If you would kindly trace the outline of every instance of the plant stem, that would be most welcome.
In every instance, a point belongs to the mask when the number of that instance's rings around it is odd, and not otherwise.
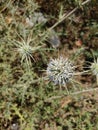
[[[98,87],[94,88],[88,89],[80,91],[79,91],[72,93],[71,92],[68,96],[75,95],[79,94],[84,93],[90,92],[98,90]],[[59,99],[65,97],[63,96],[67,96],[67,95],[68,94],[64,94],[59,96],[54,96],[49,98],[45,100],[46,102],[49,101],[56,99]]]
[[[68,14],[64,14],[61,19],[56,22],[53,26],[48,29],[51,30],[54,28],[63,21],[71,15],[76,11],[78,11],[76,10],[80,7],[77,7],[75,8],[70,12]],[[82,6],[86,4],[92,0],[87,0],[85,1],[81,4]]]

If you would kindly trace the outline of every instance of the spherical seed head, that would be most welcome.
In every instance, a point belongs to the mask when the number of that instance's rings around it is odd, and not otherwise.
[[[92,62],[91,69],[94,75],[98,76],[98,57],[97,59],[93,64]]]
[[[57,86],[57,84],[61,85],[65,85],[67,82],[71,80],[74,74],[74,68],[72,62],[68,59],[66,57],[66,59],[62,57],[57,58],[59,59],[51,59],[50,63],[48,65],[47,70],[47,74],[50,80],[53,81]]]

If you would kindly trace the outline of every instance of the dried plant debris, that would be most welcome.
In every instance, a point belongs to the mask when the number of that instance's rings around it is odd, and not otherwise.
[[[53,30],[49,30],[48,40],[47,40],[51,45],[53,48],[58,48],[60,45],[61,44],[60,39],[56,32]]]
[[[47,18],[43,17],[45,16],[40,12],[34,12],[32,16],[31,14],[30,16],[26,18],[26,24],[31,27],[35,26],[33,25],[42,24],[42,25],[45,24],[47,22]]]

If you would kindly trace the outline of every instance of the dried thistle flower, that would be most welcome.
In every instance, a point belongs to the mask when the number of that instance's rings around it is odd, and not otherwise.
[[[70,81],[73,77],[74,73],[74,67],[71,61],[67,58],[66,59],[62,57],[57,58],[59,59],[51,59],[50,63],[48,65],[47,70],[47,74],[50,80],[53,81],[57,86],[57,84],[62,85],[66,85],[66,83]]]
[[[27,26],[32,27],[34,26],[34,24],[30,19],[28,16],[25,20]]]
[[[31,15],[25,19],[27,20],[25,21],[28,26],[31,27],[32,27],[37,24],[44,24],[48,21],[47,20],[41,12],[34,12],[33,15]]]
[[[36,23],[40,24],[48,22],[47,21],[47,20],[41,12],[34,12],[33,17],[33,22]]]

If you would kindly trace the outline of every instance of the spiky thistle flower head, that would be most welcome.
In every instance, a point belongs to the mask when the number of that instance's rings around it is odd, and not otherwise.
[[[74,67],[72,63],[72,61],[70,61],[67,57],[66,59],[61,56],[62,57],[60,57],[56,59],[51,59],[51,60],[48,65],[47,70],[47,74],[50,80],[53,81],[57,86],[57,84],[62,85],[64,85],[73,78],[74,72]]]

